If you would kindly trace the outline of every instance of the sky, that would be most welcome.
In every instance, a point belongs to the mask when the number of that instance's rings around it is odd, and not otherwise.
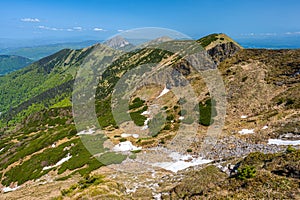
[[[130,0],[45,0],[7,0],[5,1],[0,1],[0,25],[1,29],[0,34],[0,38],[22,39],[27,38],[33,39],[38,38],[69,38],[103,39],[122,31],[135,28],[150,27],[159,27],[172,29],[183,33],[193,38],[199,38],[207,34],[223,32],[235,38],[242,37],[255,37],[286,35],[300,35],[300,0],[220,0],[216,1],[204,0],[143,0],[138,1]]]

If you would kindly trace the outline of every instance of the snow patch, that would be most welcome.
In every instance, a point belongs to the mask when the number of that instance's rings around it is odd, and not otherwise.
[[[261,129],[264,130],[268,128],[267,124],[266,126],[265,126]]]
[[[245,115],[242,115],[241,118],[243,119],[245,119],[249,116]]]
[[[170,91],[169,89],[165,87],[161,93],[160,93],[158,97],[155,98],[157,99],[161,97]]]
[[[93,134],[95,132],[91,127],[89,130],[85,130],[81,131],[75,135],[86,135]]]
[[[139,135],[137,134],[131,134],[123,133],[122,132],[121,137],[126,138],[128,137],[139,138]]]
[[[123,133],[122,132],[121,137],[126,138],[131,136],[131,134]]]
[[[268,142],[268,144],[281,145],[300,145],[300,140],[293,140],[295,141],[291,140],[287,140],[275,139],[269,139]]]
[[[150,111],[145,111],[140,114],[142,115],[149,115],[150,113]]]
[[[254,129],[242,129],[242,130],[237,133],[239,133],[243,135],[248,134],[253,134],[254,133]]]
[[[209,160],[201,158],[202,157],[195,158],[190,155],[183,155],[176,152],[173,152],[169,154],[169,157],[172,158],[173,162],[163,162],[153,163],[153,166],[161,167],[162,168],[176,173],[179,171],[187,168],[193,166],[204,164],[211,162],[213,161],[211,160]]]
[[[14,191],[18,189],[19,188],[21,187],[19,186],[17,186],[13,188],[7,187],[2,188],[2,190],[4,193]]]
[[[67,155],[67,157],[63,158],[54,165],[53,166],[49,166],[43,167],[42,171],[43,170],[47,170],[58,166],[69,160],[71,157],[72,159],[72,154],[71,156],[69,152]]]
[[[180,116],[179,119],[179,120],[183,120],[184,118],[184,116]]]
[[[147,118],[144,122],[144,125],[141,130],[145,130],[148,129],[148,123],[151,118]]]
[[[154,194],[153,197],[155,200],[161,200],[162,198],[162,194],[160,193],[156,194]]]
[[[121,142],[113,147],[114,152],[115,151],[120,151],[118,152],[122,151],[120,152],[127,151],[140,150],[143,148],[141,147],[137,147],[133,145],[130,141],[124,141],[126,142]]]

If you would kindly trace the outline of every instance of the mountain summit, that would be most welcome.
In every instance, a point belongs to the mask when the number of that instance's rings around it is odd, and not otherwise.
[[[201,44],[201,45],[208,53],[211,56],[215,63],[219,64],[219,63],[228,58],[231,57],[243,48],[242,46],[241,46],[227,35],[223,33],[218,33],[220,34],[214,33],[216,34],[211,34],[204,37],[196,41]]]
[[[127,46],[131,45],[126,39],[121,36],[118,36],[114,37],[110,39],[103,43],[106,45],[112,48],[117,49],[122,49],[126,47]]]

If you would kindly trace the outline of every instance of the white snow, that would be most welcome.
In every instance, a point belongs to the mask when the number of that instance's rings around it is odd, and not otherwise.
[[[243,135],[246,134],[253,134],[254,133],[254,129],[242,129],[242,130],[237,133],[239,133]]]
[[[195,158],[190,155],[182,155],[176,152],[171,152],[173,153],[169,154],[169,157],[173,159],[173,162],[165,162],[153,163],[153,166],[161,167],[162,168],[176,173],[177,172],[181,170],[185,169],[189,167],[208,163],[213,161],[211,160],[209,160],[201,158],[202,157]]]
[[[158,97],[155,98],[157,99],[161,97],[170,91],[169,89],[165,87],[161,93],[160,93]]]
[[[184,116],[180,116],[179,119],[179,120],[183,120],[184,118]]]
[[[86,135],[93,134],[95,132],[91,127],[89,130],[85,130],[81,131],[75,135]]]
[[[72,154],[71,156],[69,152],[67,155],[67,157],[63,158],[54,165],[53,166],[49,166],[43,167],[42,171],[43,170],[47,170],[58,166],[69,160],[71,157],[72,159]]]
[[[245,119],[249,116],[245,115],[242,115],[241,118],[243,119]]]
[[[261,129],[264,130],[268,128],[268,126],[266,125]]]
[[[139,138],[139,135],[137,134],[131,134],[123,133],[122,132],[121,137],[126,138],[128,137]]]
[[[140,150],[143,148],[141,147],[137,147],[133,145],[130,141],[124,141],[126,142],[121,142],[113,147],[113,150],[116,151],[123,151],[121,152],[126,151]]]
[[[148,129],[148,125],[147,125],[149,121],[151,118],[147,118],[144,122],[144,125],[141,130],[145,130]]]
[[[122,132],[121,137],[126,138],[131,136],[131,134],[123,133]]]
[[[18,189],[19,188],[21,187],[19,186],[18,186],[14,188],[6,187],[2,188],[2,190],[4,193],[14,191]]]
[[[153,197],[155,200],[161,200],[162,198],[162,194],[160,193],[156,194],[154,194]]]
[[[145,111],[140,114],[142,115],[149,115],[150,113],[150,111]]]
[[[300,145],[300,140],[293,140],[295,141],[291,140],[287,140],[275,139],[269,139],[268,142],[268,144],[281,145]]]

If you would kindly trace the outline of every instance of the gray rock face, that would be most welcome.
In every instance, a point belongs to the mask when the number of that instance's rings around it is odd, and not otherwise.
[[[212,58],[216,64],[218,64],[228,58],[232,56],[240,50],[241,50],[241,48],[232,42],[227,42],[229,43],[225,43],[219,44],[212,48],[207,50],[208,53]]]
[[[120,36],[115,36],[117,37],[114,37],[106,41],[104,44],[112,48],[117,49],[121,49],[125,47],[126,46],[130,45],[130,44],[127,40]]]

